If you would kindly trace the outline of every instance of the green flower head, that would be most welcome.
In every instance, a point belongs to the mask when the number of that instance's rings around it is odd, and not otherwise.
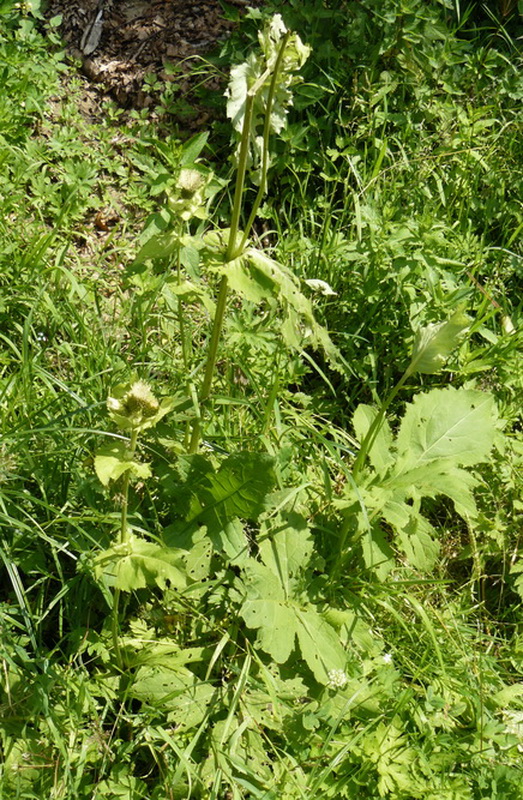
[[[154,395],[148,385],[144,381],[138,380],[131,384],[117,387],[107,401],[107,407],[112,418],[120,428],[124,430],[145,428],[155,424],[158,419],[162,416],[160,403]]]
[[[205,203],[205,189],[208,181],[205,175],[195,169],[185,168],[181,170],[175,185],[175,189],[169,199],[169,203],[170,209],[174,212],[182,219],[187,221],[195,216],[201,216]]]

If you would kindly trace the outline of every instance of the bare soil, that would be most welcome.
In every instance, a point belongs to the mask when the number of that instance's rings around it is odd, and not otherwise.
[[[58,30],[71,56],[78,61],[85,76],[125,108],[147,108],[159,100],[153,84],[158,82],[171,84],[174,114],[177,106],[189,113],[191,127],[200,127],[208,122],[209,112],[200,106],[194,93],[195,87],[204,84],[208,91],[223,91],[223,84],[216,70],[197,69],[205,64],[205,55],[215,50],[229,36],[247,7],[260,7],[264,0],[186,0],[47,0],[46,18],[61,17]]]

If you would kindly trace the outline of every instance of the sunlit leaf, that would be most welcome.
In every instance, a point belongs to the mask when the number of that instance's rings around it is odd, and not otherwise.
[[[115,545],[99,553],[96,557],[94,563],[95,574],[100,578],[104,577],[108,584],[123,591],[133,591],[141,588],[157,586],[164,589],[169,585],[178,589],[185,588],[187,579],[183,557],[180,551],[158,545],[132,535],[127,543]]]
[[[208,707],[215,693],[215,688],[210,684],[200,680],[189,669],[176,665],[173,659],[173,667],[169,668],[165,666],[142,666],[138,669],[133,681],[127,691],[130,697],[161,709],[162,714],[167,713],[167,718],[176,724],[177,730],[185,730],[200,724],[208,712]]]
[[[116,441],[113,443],[100,447],[97,452],[94,459],[94,465],[97,476],[103,485],[107,486],[109,482],[118,480],[124,473],[129,471],[133,476],[144,480],[150,477],[152,473],[148,464],[137,462],[136,460],[129,458],[129,454],[128,443],[123,441]]]
[[[334,670],[344,671],[347,663],[347,656],[344,649],[340,643],[339,636],[331,625],[313,609],[300,609],[295,609],[296,631],[301,652],[304,659],[319,683],[326,684],[330,682],[330,673]]]
[[[487,460],[498,435],[497,410],[493,396],[486,392],[449,388],[435,389],[427,393],[418,395],[412,403],[408,405],[397,436],[396,445],[403,470],[412,469],[428,462],[438,459],[450,460],[457,466],[473,466]]]
[[[394,458],[391,450],[393,439],[390,427],[386,419],[379,429],[368,454],[372,466],[379,472],[385,471],[392,462]],[[363,441],[371,425],[378,413],[376,408],[363,404],[359,404],[353,416],[353,424],[356,436],[360,443]]]
[[[419,330],[416,335],[411,362],[407,370],[410,375],[416,372],[427,374],[437,373],[444,365],[448,357],[459,344],[470,325],[470,320],[462,311],[457,310],[448,321],[434,324],[430,324]]]

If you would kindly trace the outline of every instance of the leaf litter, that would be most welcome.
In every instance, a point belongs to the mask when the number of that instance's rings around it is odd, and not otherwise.
[[[99,85],[122,107],[140,109],[152,106],[156,99],[149,87],[157,81],[177,84],[176,93],[194,112],[188,121],[192,128],[202,127],[209,122],[209,111],[200,106],[194,93],[195,87],[202,83],[202,75],[194,75],[194,68],[201,64],[206,55],[229,37],[247,6],[260,7],[264,0],[227,0],[228,14],[217,0],[197,0],[189,3],[184,0],[82,0],[76,3],[69,0],[50,0],[45,11],[47,19],[59,18],[58,30],[71,57],[80,61],[82,71],[91,82]],[[213,70],[203,78],[207,90],[222,92],[221,79]]]

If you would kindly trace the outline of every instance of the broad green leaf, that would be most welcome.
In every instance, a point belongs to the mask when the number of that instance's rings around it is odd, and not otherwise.
[[[440,546],[436,538],[436,532],[429,522],[412,506],[405,502],[405,498],[398,494],[396,499],[389,500],[382,509],[382,517],[394,530],[397,536],[396,541],[412,566],[420,571],[429,572],[434,568],[440,551]]]
[[[275,479],[273,465],[275,460],[264,454],[243,452],[229,456],[222,464],[217,472],[208,474],[201,482],[191,500],[190,520],[197,519],[207,525],[209,529],[223,526],[226,522],[236,518],[255,520],[264,509],[265,499],[274,486]]]
[[[395,565],[395,555],[393,550],[386,538],[384,532],[379,524],[373,524],[371,528],[364,531],[361,538],[361,544],[363,557],[366,568],[373,572],[379,580],[384,581]]]
[[[285,590],[277,575],[266,566],[251,558],[246,564],[244,570],[247,598],[241,608],[240,613],[249,628],[258,629],[258,642],[260,647],[272,656],[277,663],[284,663],[289,657],[294,646],[295,634],[295,620],[293,608],[288,606]]]
[[[513,708],[517,704],[520,709],[523,705],[523,682],[519,682],[514,684],[504,686],[504,688],[496,692],[492,698],[496,705],[501,708]],[[520,724],[523,724],[523,719],[522,717]],[[523,736],[523,728],[521,732]]]
[[[211,540],[207,537],[207,533],[205,529],[200,529],[195,537],[196,541],[188,552],[185,558],[185,567],[188,577],[194,581],[200,581],[208,577],[210,570],[210,563],[213,549]]]
[[[178,232],[164,232],[151,236],[142,246],[135,257],[134,264],[138,265],[142,264],[149,259],[166,259],[170,258],[180,245],[180,237]]]
[[[115,545],[99,553],[94,560],[95,575],[99,578],[104,578],[109,584],[123,591],[132,591],[142,588],[156,586],[163,589],[167,588],[169,584],[173,587],[179,589],[185,588],[187,584],[187,579],[183,557],[180,551],[157,545],[132,535],[127,543]]]
[[[465,517],[475,517],[477,510],[473,494],[473,490],[479,482],[470,472],[450,464],[446,461],[434,461],[412,470],[402,471],[399,464],[397,471],[393,471],[391,477],[386,482],[389,491],[394,491],[395,496],[399,493],[405,499],[420,499],[425,496],[433,498],[443,494],[453,501],[457,513]]]
[[[152,474],[150,468],[147,464],[141,463],[129,458],[128,442],[121,441],[117,441],[112,444],[105,445],[99,448],[95,456],[94,465],[97,476],[103,485],[107,486],[109,482],[118,480],[124,473],[128,471],[134,476],[143,480],[149,478]]]
[[[199,157],[207,142],[209,134],[208,131],[204,131],[193,136],[186,142],[184,144],[181,150],[180,165],[185,167],[194,164],[197,158]]]
[[[339,637],[333,628],[322,616],[312,609],[302,609],[296,608],[294,612],[296,621],[296,631],[301,652],[304,659],[319,683],[326,684],[330,682],[329,673],[334,670],[344,671],[347,663],[347,656],[344,649],[340,643]]]
[[[278,602],[285,602],[287,598],[284,587],[281,582],[277,573],[255,559],[250,557],[243,566],[243,571],[246,589],[248,598],[256,599],[269,599]]]
[[[400,549],[414,568],[427,572],[432,571],[440,549],[436,532],[419,510],[423,497],[435,498],[442,494],[452,500],[458,514],[472,521],[477,513],[473,491],[478,482],[474,475],[464,469],[486,460],[499,435],[497,412],[493,397],[487,393],[449,387],[419,395],[407,408],[393,447],[387,432],[371,462],[378,472],[360,491],[361,500],[364,504],[367,516],[375,520],[370,533],[362,511],[355,511],[362,533],[361,544],[365,565],[383,579],[393,566],[393,547]],[[373,409],[358,408],[354,425],[359,436],[364,436],[373,420]],[[384,519],[395,536],[387,542],[379,522]],[[396,462],[387,463],[387,453],[397,453]]]
[[[272,283],[273,289],[273,295],[285,313],[281,326],[281,332],[289,346],[299,349],[309,346],[322,349],[333,367],[339,366],[342,359],[338,350],[330,338],[327,330],[316,321],[313,310],[311,300],[301,292],[299,281],[291,271],[268,256],[255,248],[248,248],[245,253],[246,262],[249,266],[249,275],[263,287],[265,292]]]
[[[161,292],[170,310],[178,313],[179,309],[178,305],[180,298],[187,302],[200,302],[212,317],[215,313],[216,309],[216,305],[203,284],[198,284],[188,280],[178,281],[177,277],[172,276],[165,281],[162,287]]]
[[[258,271],[250,270],[248,261],[243,255],[237,258],[220,267],[218,271],[227,275],[230,288],[249,302],[257,303],[274,298],[277,294],[277,288],[275,282],[269,277]]]
[[[408,405],[398,433],[396,444],[403,471],[415,468],[434,460],[442,459],[450,461],[457,466],[473,466],[487,460],[498,435],[497,414],[496,404],[492,395],[474,390],[456,389],[449,387],[444,389],[435,389],[427,393],[419,395]]]
[[[322,615],[333,628],[340,632],[340,639],[342,643],[349,642],[353,644],[360,650],[371,656],[377,656],[382,650],[382,640],[376,636],[367,623],[352,609],[343,609],[327,606]]]
[[[280,331],[288,346],[298,350],[311,346],[322,349],[334,367],[339,366],[342,357],[331,340],[326,329],[316,321],[311,300],[301,290],[299,280],[291,271],[262,252],[254,248],[248,248],[241,256],[228,263],[215,263],[213,270],[228,277],[230,287],[248,301],[258,303],[265,300],[269,303],[276,301],[282,310],[284,315],[280,325]]]
[[[189,517],[192,495],[198,493],[201,487],[206,485],[207,476],[213,475],[215,471],[212,462],[200,454],[189,455],[181,454],[172,464],[162,463],[158,464],[156,471],[164,492],[170,502],[176,510],[177,516]],[[184,546],[174,541],[173,541],[174,546]]]
[[[141,618],[130,620],[129,625],[130,633],[120,638],[120,648],[127,667],[136,667],[144,665],[166,666],[172,670],[189,664],[206,660],[212,655],[212,648],[194,647],[182,648],[177,640],[173,637],[158,637],[158,633]]]
[[[281,584],[284,588],[286,596],[291,594],[291,584],[290,579],[307,566],[310,560],[313,549],[313,542],[306,521],[301,515],[292,514],[290,515],[278,515],[272,522],[267,536],[266,526],[262,525],[259,535],[259,547],[260,555],[264,563],[279,579]]]
[[[435,531],[428,521],[420,514],[412,514],[407,523],[398,529],[398,542],[408,561],[414,568],[427,573],[432,571],[436,563],[440,550],[439,542],[435,538]],[[387,508],[383,516],[387,519]]]
[[[172,668],[146,665],[139,668],[131,685],[127,690],[129,697],[139,700],[161,709],[162,714],[166,713],[169,721],[175,723],[178,731],[182,731],[198,726],[205,718],[216,690],[213,686],[200,680],[187,668],[176,666]]]
[[[387,420],[384,420],[375,438],[371,448],[368,454],[371,464],[378,473],[384,472],[390,465],[394,459],[392,452],[392,447],[393,439],[391,430]],[[356,436],[361,444],[368,431],[378,412],[375,408],[361,403],[357,408],[353,416],[353,424]]]
[[[450,354],[455,350],[470,325],[470,319],[460,310],[455,312],[449,320],[442,323],[430,324],[419,330],[416,335],[412,358],[407,371],[409,375],[418,372],[426,374],[434,374],[442,368]]]
[[[258,600],[247,600],[243,605],[240,613],[248,627],[258,629],[257,640],[260,648],[270,655],[277,663],[286,663],[294,647],[296,628],[296,619],[294,610],[285,603],[269,599],[260,599]]]

